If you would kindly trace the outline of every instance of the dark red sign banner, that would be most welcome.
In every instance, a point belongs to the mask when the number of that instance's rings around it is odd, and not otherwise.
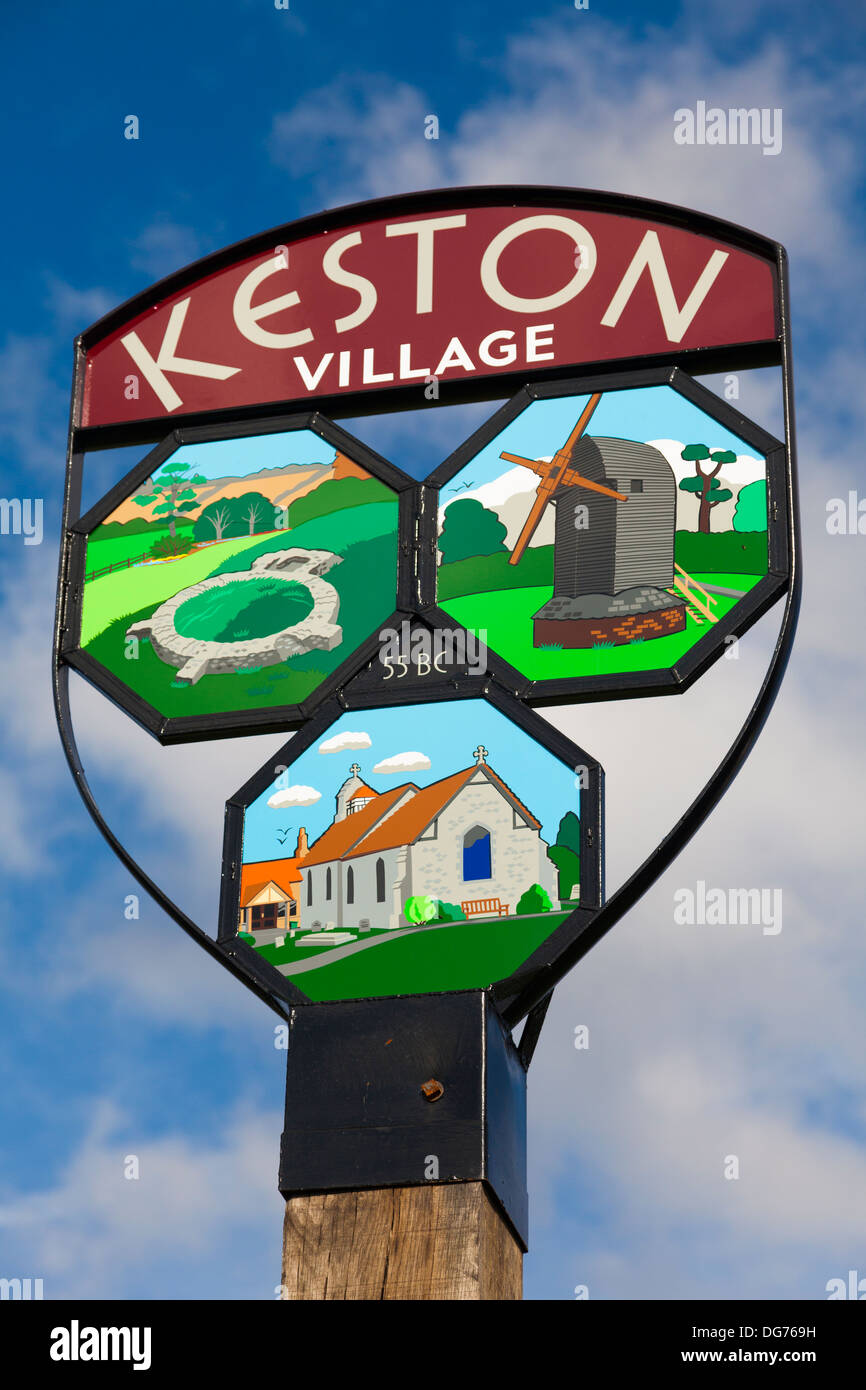
[[[261,236],[188,268],[132,302],[82,336],[86,357],[75,422],[84,428],[363,393],[519,373],[524,378],[559,368],[654,356],[676,358],[693,351],[774,342],[778,337],[778,276],[769,241],[752,250],[748,233],[706,220],[694,231],[663,207],[609,197],[617,213],[581,205],[580,194],[514,205],[521,190],[474,190],[475,204],[457,190],[450,205],[418,195],[355,207],[316,220],[325,226],[310,233],[306,222],[282,229],[267,246]],[[637,207],[659,209],[654,217],[637,215]]]

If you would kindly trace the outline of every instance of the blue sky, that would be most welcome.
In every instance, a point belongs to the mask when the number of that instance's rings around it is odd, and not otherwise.
[[[864,59],[866,15],[852,0],[688,0],[665,7],[606,0],[579,12],[564,0],[443,0],[434,7],[294,1],[287,13],[262,0],[155,0],[147,6],[3,7],[4,314],[0,332],[0,450],[4,496],[44,499],[43,544],[0,536],[1,666],[0,854],[8,905],[0,941],[0,1012],[8,1045],[0,1054],[0,1276],[44,1278],[46,1297],[272,1298],[278,1278],[282,1211],[275,1184],[286,1056],[273,1047],[274,1018],[143,898],[100,840],[78,800],[58,747],[47,680],[73,336],[111,307],[197,256],[310,211],[368,197],[436,185],[540,181],[659,197],[752,226],[786,243],[790,257],[806,562],[804,617],[784,690],[755,754],[703,831],[646,898],[557,990],[530,1076],[531,1252],[526,1263],[526,1297],[562,1300],[587,1283],[591,1298],[822,1298],[827,1280],[866,1265],[866,1033],[862,893],[863,684],[862,603],[866,538],[826,532],[827,501],[864,492]],[[105,812],[145,865],[203,926],[216,927],[224,800],[283,743],[278,736],[162,750],[98,693],[75,681],[72,704],[87,770]],[[775,610],[683,698],[544,710],[552,722],[607,768],[609,884],[620,883],[677,819],[732,739],[755,694],[779,619]],[[426,474],[473,432],[495,407],[469,407],[340,423],[399,465]],[[783,888],[782,933],[674,924],[673,894],[696,883]],[[698,102],[782,110],[783,150],[675,145],[674,111]],[[781,431],[778,374],[741,373],[739,408],[775,434]],[[135,461],[89,457],[85,491],[93,502]],[[126,115],[139,115],[141,139],[123,140]],[[574,1050],[574,1026],[590,1027],[590,1049]],[[440,117],[440,140],[423,139],[428,113]],[[740,1180],[723,1179],[728,1154],[740,1156]],[[126,1155],[140,1157],[140,1179],[123,1179]]]
[[[410,781],[421,788],[474,764],[473,750],[481,744],[488,749],[488,763],[541,823],[541,837],[553,844],[560,818],[569,810],[579,811],[579,790],[574,772],[484,701],[473,701],[367,711],[344,715],[273,784],[287,790],[300,785],[319,792],[322,800],[301,807],[269,808],[270,788],[247,809],[244,826],[244,861],[276,858],[282,853],[274,830],[293,827],[286,848],[294,847],[297,827],[304,825],[311,843],[332,823],[335,795],[356,760],[373,789],[381,792]],[[430,767],[408,771],[374,773],[375,766],[405,752],[419,752],[430,761]],[[321,752],[323,745],[346,732],[366,734],[370,741],[368,747]]]

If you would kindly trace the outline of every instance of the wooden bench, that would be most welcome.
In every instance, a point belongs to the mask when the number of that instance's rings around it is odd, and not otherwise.
[[[509,914],[509,906],[502,904],[499,898],[484,898],[461,902],[461,907],[467,918],[474,916],[505,916]]]

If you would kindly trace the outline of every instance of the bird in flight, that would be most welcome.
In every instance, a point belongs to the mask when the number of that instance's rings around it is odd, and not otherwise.
[[[469,490],[474,484],[474,480],[470,481],[466,481],[456,486],[448,489],[449,491],[456,492],[464,489]]]
[[[285,844],[290,832],[291,827],[283,829],[277,829],[276,832],[277,837],[281,845]]]

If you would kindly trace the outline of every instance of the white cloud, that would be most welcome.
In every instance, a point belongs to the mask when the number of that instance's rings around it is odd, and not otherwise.
[[[209,249],[198,231],[189,226],[177,223],[168,218],[158,218],[146,226],[129,244],[131,265],[134,269],[144,271],[154,279],[160,279],[199,259]]]
[[[297,784],[276,792],[268,799],[267,804],[270,808],[277,809],[296,806],[309,806],[321,799],[321,793],[312,787],[301,784]]]
[[[345,731],[326,740],[320,745],[318,750],[320,754],[338,753],[348,750],[359,750],[371,747],[371,740],[368,734],[362,731],[358,732]]]
[[[45,1298],[220,1297],[230,1288],[232,1299],[274,1298],[279,1272],[280,1203],[275,1178],[281,1115],[243,1111],[227,1117],[214,1138],[193,1140],[187,1132],[146,1135],[141,1121],[109,1100],[95,1105],[86,1134],[53,1183],[4,1200],[0,1210],[5,1262],[43,1279]],[[270,1245],[274,1253],[274,1276],[269,1279],[263,1259],[247,1259]],[[138,1159],[138,1178],[124,1177],[128,1156]]]
[[[391,756],[377,763],[372,771],[377,774],[389,774],[425,770],[431,768],[431,761],[425,754],[415,751],[405,751]]]
[[[60,328],[77,334],[105,315],[118,301],[118,296],[106,289],[97,287],[80,290],[52,273],[45,276],[48,292],[48,305]]]

